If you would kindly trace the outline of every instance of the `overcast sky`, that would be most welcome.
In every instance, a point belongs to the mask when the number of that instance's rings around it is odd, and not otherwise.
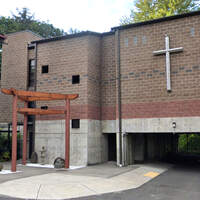
[[[50,20],[48,21],[56,27],[61,28],[67,31],[71,28],[81,30],[87,30],[99,32],[104,32],[109,31],[111,27],[118,26],[120,18],[125,15],[129,15],[129,14],[133,4],[133,0],[53,0],[55,1],[49,0],[6,0],[1,3],[0,8],[0,16],[11,16],[11,12],[16,13],[16,8],[20,9],[24,7],[29,8],[31,12],[35,14],[35,18],[44,21]]]

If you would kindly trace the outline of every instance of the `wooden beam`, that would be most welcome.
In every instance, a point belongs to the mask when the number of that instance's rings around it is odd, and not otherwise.
[[[53,100],[54,99],[64,100],[67,99],[76,99],[78,96],[78,94],[63,94],[53,93],[37,92],[30,91],[16,90],[12,88],[9,90],[11,90],[13,94],[18,95],[16,96],[31,97],[48,98]]]
[[[12,91],[8,89],[3,88],[2,87],[1,92],[8,95],[12,95]]]
[[[9,95],[17,95],[20,100],[25,101],[42,101],[59,100],[64,100],[68,99],[72,100],[78,98],[78,94],[65,94],[51,93],[39,92],[31,91],[17,90],[13,88],[9,89],[7,89],[3,88],[2,90],[1,88],[2,93]]]
[[[46,101],[61,100],[65,100],[65,99],[58,97],[50,97],[52,98],[44,97],[27,97],[27,101]],[[70,99],[74,99],[77,98],[77,94],[71,94],[70,97]],[[68,99],[67,97],[66,99]]]
[[[59,114],[65,114],[65,110],[53,110],[49,109],[47,110],[35,108],[18,108],[18,109],[17,111],[22,114],[35,115],[44,115]]]

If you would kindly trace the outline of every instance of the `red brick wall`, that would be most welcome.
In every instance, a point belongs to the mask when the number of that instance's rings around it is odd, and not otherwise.
[[[27,46],[28,42],[35,40],[41,39],[40,37],[28,31],[21,31],[23,32],[18,32],[10,34],[7,35],[7,38],[5,42],[9,44],[7,45],[3,45],[2,61],[1,88],[10,88],[12,87],[18,89],[26,90],[27,78]],[[1,94],[0,95],[0,122],[11,122],[12,106],[12,97],[7,95]],[[22,119],[21,115],[18,120],[18,121],[22,120]]]
[[[61,40],[53,42],[43,43],[38,45],[38,50],[37,73],[37,91],[45,92],[64,93],[79,93],[79,98],[70,103],[73,105],[87,104],[87,71],[88,59],[87,61],[88,55],[87,49],[88,43],[88,37],[81,37],[79,38],[69,39],[65,40]],[[55,101],[53,102],[41,102],[36,106],[47,105],[51,107],[63,106],[65,101]],[[72,84],[72,75],[77,75],[80,74],[80,84]],[[45,74],[41,74],[41,69],[42,65],[49,65],[49,73]]]
[[[115,39],[114,34],[110,35],[106,35],[102,37],[102,53],[101,72],[101,94],[102,114],[101,118],[104,119],[115,119],[116,117],[116,107],[115,109],[116,103],[116,75],[115,56]]]
[[[88,78],[87,82],[88,108],[88,118],[91,119],[100,119],[100,111],[101,107],[100,103],[101,99],[101,91],[100,87],[101,81],[101,67],[100,69],[101,61],[101,38],[98,36],[89,36],[88,47]]]
[[[37,82],[37,91],[53,92],[58,93],[75,93],[79,94],[79,98],[71,102],[71,118],[90,119],[100,119],[100,80],[101,42],[101,38],[98,36],[90,35],[86,36],[62,40],[52,42],[44,43],[38,45]],[[41,102],[37,104],[37,108],[43,105],[47,105],[52,108],[56,108],[60,107],[63,108],[65,102],[61,101],[54,102]],[[64,116],[40,116],[36,119],[60,119],[64,118]],[[49,65],[49,74],[41,74],[41,65]],[[72,84],[72,75],[80,75],[80,84]]]
[[[122,100],[123,118],[152,117],[198,116],[200,112],[199,102],[200,100],[200,81],[200,34],[199,30],[200,24],[200,15],[191,17],[179,19],[148,25],[128,29],[120,31],[121,58],[122,88]],[[165,48],[165,33],[170,37],[170,48],[183,47],[184,49],[183,53],[171,54],[171,69],[172,91],[173,92],[169,93],[166,90],[165,55],[155,56],[153,55],[153,51],[163,49]],[[134,37],[137,37],[137,46],[134,42]],[[146,38],[146,43],[142,42],[144,35]],[[190,33],[194,31],[194,36]],[[127,38],[128,40],[128,47],[127,44]]]

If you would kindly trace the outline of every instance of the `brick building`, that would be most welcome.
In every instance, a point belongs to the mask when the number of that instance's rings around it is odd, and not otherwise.
[[[161,159],[169,153],[176,150],[178,133],[196,133],[200,132],[200,48],[200,11],[191,13],[168,17],[145,22],[111,28],[111,32],[105,33],[83,32],[56,38],[44,39],[29,31],[24,31],[7,35],[6,44],[3,45],[1,78],[1,88],[9,88],[13,87],[17,89],[62,93],[79,93],[79,98],[72,102],[71,120],[70,161],[72,165],[83,165],[99,163],[111,160],[117,160],[118,165],[130,164],[153,159]],[[47,151],[46,162],[52,163],[56,157],[64,157],[64,115],[50,116],[29,117],[29,154],[33,151],[39,153],[43,145]],[[11,97],[0,94],[0,120],[1,126],[11,122]],[[64,106],[63,101],[51,102],[30,103],[29,107],[60,108]],[[23,121],[19,116],[18,121]]]

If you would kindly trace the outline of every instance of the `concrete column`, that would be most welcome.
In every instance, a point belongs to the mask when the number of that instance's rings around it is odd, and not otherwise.
[[[117,157],[116,155],[117,159],[117,165],[121,167],[122,166],[120,162],[121,161],[120,158],[120,147],[121,149],[120,144],[120,137],[121,135],[118,131],[116,134],[116,147],[117,145],[116,149]]]
[[[128,136],[125,131],[124,133],[123,131],[122,136],[122,162],[123,166],[127,166],[128,164]]]

